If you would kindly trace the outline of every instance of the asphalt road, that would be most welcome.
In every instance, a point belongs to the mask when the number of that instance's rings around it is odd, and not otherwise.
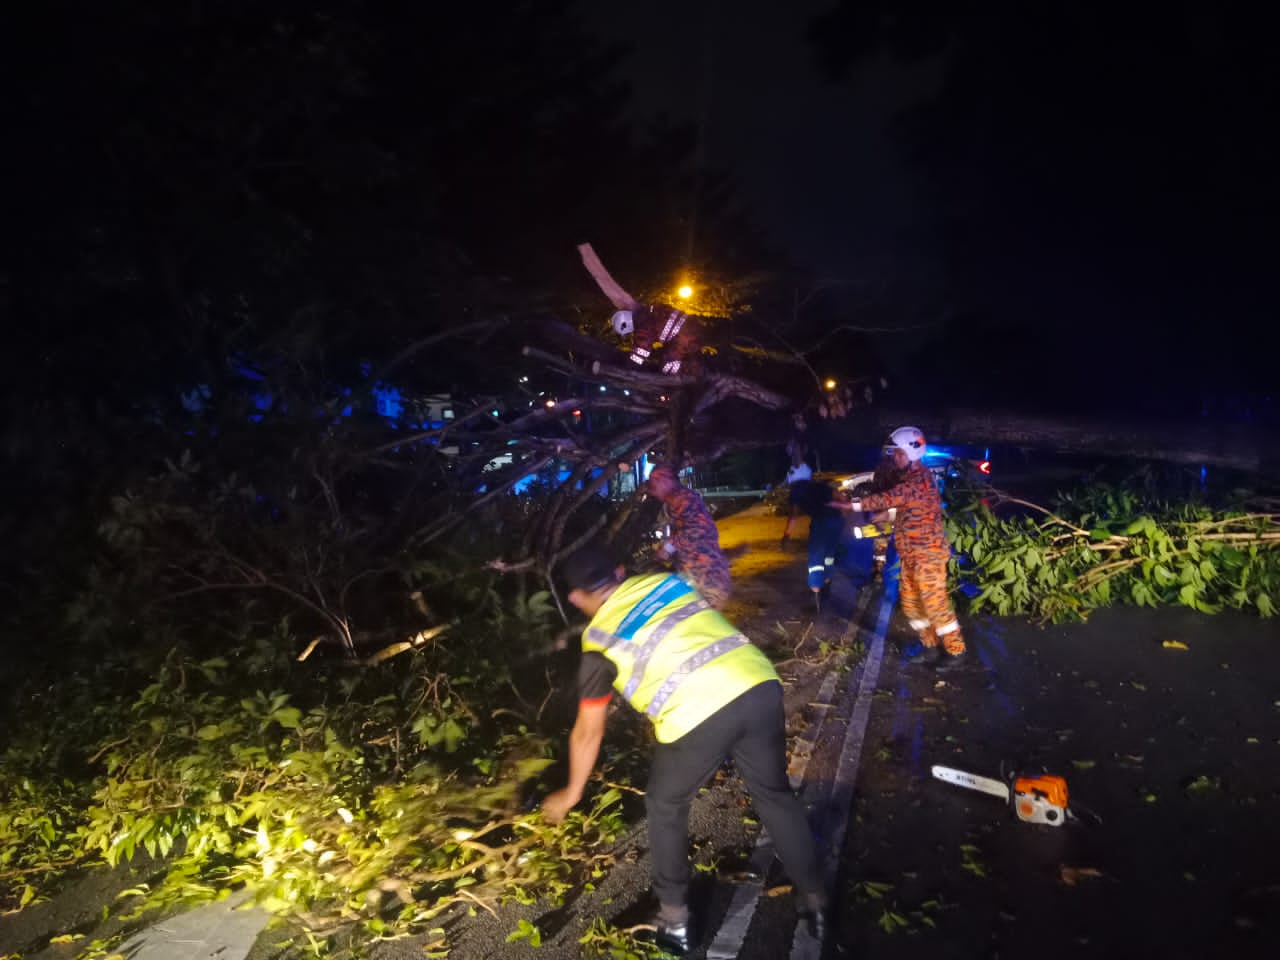
[[[1018,620],[991,618],[965,624],[984,668],[943,684],[897,657],[888,657],[858,781],[856,824],[845,847],[839,925],[831,956],[903,959],[921,957],[1276,957],[1280,915],[1280,624],[1239,615],[1124,608],[1099,612],[1086,624],[1040,629]],[[928,774],[936,762],[996,777],[1002,768],[1065,775],[1081,821],[1059,828],[1021,823],[995,798],[939,783]]]

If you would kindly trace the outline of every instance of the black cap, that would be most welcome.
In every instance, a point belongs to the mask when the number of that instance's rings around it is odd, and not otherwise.
[[[611,553],[605,546],[597,543],[584,546],[566,560],[563,566],[563,576],[570,590],[580,589],[589,593],[616,579],[616,569],[618,565]]]

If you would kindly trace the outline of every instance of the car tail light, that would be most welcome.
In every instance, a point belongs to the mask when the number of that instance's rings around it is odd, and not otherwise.
[[[991,470],[991,465],[989,460],[983,460],[978,463],[978,468],[979,472],[985,475],[989,475]]]

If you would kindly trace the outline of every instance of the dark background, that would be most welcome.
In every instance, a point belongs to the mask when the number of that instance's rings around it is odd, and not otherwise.
[[[1026,4],[815,0],[787,5],[713,2],[684,13],[676,2],[648,4],[624,18],[611,12],[613,34],[633,39],[637,112],[686,116],[701,129],[709,159],[733,168],[754,210],[803,262],[847,294],[851,314],[868,326],[932,325],[875,342],[906,374],[947,383],[932,394],[1079,411],[1276,418],[1272,393],[1277,297],[1270,273],[1280,195],[1274,158],[1278,81],[1265,15],[1244,3]],[[918,365],[902,363],[925,340]]]
[[[121,1],[87,6],[59,1],[7,8],[3,24],[6,103],[0,303],[6,322],[6,444],[11,457],[94,417],[176,410],[180,391],[228,381],[230,356],[305,376],[318,396],[435,329],[495,313],[532,321],[547,313],[601,326],[609,313],[579,266],[573,244],[590,239],[629,287],[662,291],[690,272],[810,345],[841,324],[875,331],[829,342],[819,365],[886,370],[903,403],[989,405],[1084,415],[1150,414],[1275,421],[1271,368],[1277,354],[1274,228],[1280,198],[1273,152],[1278,80],[1265,17],[1244,3],[1068,4],[880,2],[573,4],[278,3]],[[497,354],[439,349],[396,372],[407,389],[458,389],[483,383]]]

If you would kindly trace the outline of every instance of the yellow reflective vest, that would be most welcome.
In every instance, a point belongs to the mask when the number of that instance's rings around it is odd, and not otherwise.
[[[647,715],[654,725],[657,741],[664,743],[674,742],[728,703],[758,684],[779,679],[767,657],[681,578],[665,573],[628,578],[608,597],[583,634],[583,651],[603,653],[618,669],[613,686],[635,710]]]

